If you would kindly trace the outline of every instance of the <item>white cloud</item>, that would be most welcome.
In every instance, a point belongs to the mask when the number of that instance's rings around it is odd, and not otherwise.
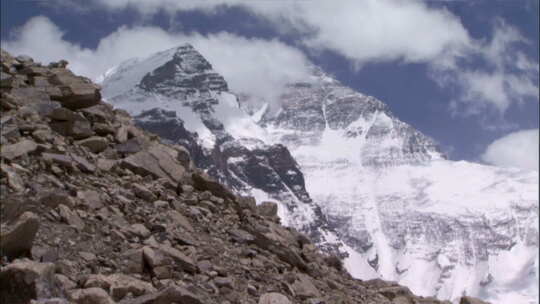
[[[16,31],[16,39],[13,41],[2,41],[1,46],[14,54],[23,54],[30,55],[39,61],[46,62],[57,61],[61,59],[69,59],[72,68],[82,74],[87,75],[91,75],[91,66],[90,62],[94,57],[93,52],[70,43],[63,40],[63,32],[45,17],[34,17]]]
[[[485,152],[481,157],[483,161],[497,166],[508,167],[516,167],[531,170],[538,170],[539,162],[539,129],[534,129],[532,130],[524,130],[508,134],[508,135],[496,140],[488,146]]]
[[[309,64],[303,53],[276,40],[247,39],[226,33],[207,36],[193,35],[186,39],[212,63],[214,68],[224,76],[233,91],[245,93],[268,100],[277,101],[286,84],[296,81],[306,81],[309,74]]]
[[[172,14],[177,11],[200,10],[210,14],[221,8],[232,6],[240,6],[269,21],[281,32],[294,33],[298,43],[305,45],[311,51],[329,50],[348,58],[354,67],[359,68],[366,63],[396,61],[408,63],[426,63],[433,70],[430,74],[438,84],[459,94],[451,105],[457,114],[482,114],[489,108],[503,114],[512,103],[527,100],[538,100],[538,64],[513,47],[517,44],[528,43],[516,29],[499,20],[494,23],[494,33],[491,39],[473,40],[458,17],[443,8],[434,8],[419,0],[343,0],[337,5],[331,1],[261,1],[239,0],[186,1],[166,0],[92,0],[95,6],[111,10],[120,10],[128,7],[139,11],[144,15],[151,15],[161,10]],[[490,67],[479,69],[467,60],[473,56],[481,58]]]
[[[222,7],[239,6],[245,8],[260,17],[271,21],[283,32],[302,33],[300,40],[310,48],[332,50],[359,64],[376,61],[401,60],[408,62],[423,62],[432,60],[449,51],[453,52],[462,46],[470,43],[470,38],[458,18],[445,10],[429,8],[424,2],[416,0],[399,1],[393,0],[341,0],[338,5],[330,1],[266,1],[232,0],[194,1],[159,0],[152,1],[141,0],[93,0],[99,7],[114,10],[133,8],[145,15],[153,14],[161,10],[165,12],[173,13],[178,11],[199,10],[212,13]]]
[[[66,59],[70,62],[70,68],[75,72],[95,79],[111,67],[133,57],[144,57],[156,52],[189,42],[209,60],[216,70],[224,76],[232,90],[244,92],[267,100],[275,100],[286,83],[304,79],[308,74],[308,63],[305,57],[300,51],[277,40],[250,39],[226,33],[204,36],[197,34],[169,33],[157,27],[122,27],[101,40],[95,50],[82,48],[77,45],[64,40],[62,31],[46,17],[35,17],[28,21],[18,32],[16,39],[12,41],[2,41],[2,47],[15,54],[27,54],[44,63]]]
[[[492,40],[480,41],[474,41],[469,47],[469,57],[483,60],[486,67],[479,67],[474,64],[463,63],[459,64],[454,60],[449,60],[443,65],[437,62],[431,65],[432,69],[432,76],[442,87],[453,86],[458,88],[461,92],[452,103],[453,109],[458,109],[460,113],[471,113],[476,114],[485,113],[486,109],[492,108],[502,114],[514,103],[520,103],[532,100],[538,102],[538,73],[539,65],[516,48],[516,46],[530,43],[516,29],[501,20],[496,20]],[[463,61],[471,60],[464,56]]]
[[[483,115],[497,111],[500,118],[513,103],[538,101],[538,63],[521,52],[516,46],[529,43],[515,28],[498,19],[493,24],[493,36],[476,40],[471,37],[459,18],[442,7],[434,8],[419,0],[343,0],[337,5],[331,1],[267,1],[233,0],[189,1],[165,0],[92,0],[84,6],[113,11],[129,8],[137,10],[146,17],[159,11],[173,14],[179,11],[199,10],[209,14],[233,6],[238,6],[271,23],[282,33],[293,34],[295,41],[313,52],[327,50],[341,55],[350,60],[353,67],[360,68],[367,63],[384,62],[423,63],[430,67],[430,76],[443,88],[453,92],[456,98],[449,104],[455,115]],[[126,53],[144,53],[164,43],[143,43],[133,50],[130,43]],[[163,41],[176,40],[177,36],[153,29],[156,37],[149,36],[144,39]],[[217,43],[227,41],[225,34],[210,40]],[[218,57],[213,63],[218,67],[222,63],[227,66],[231,66],[228,61],[220,61]],[[228,77],[233,85],[240,74],[231,73]],[[74,6],[75,0],[56,0],[58,4],[67,3]],[[213,48],[209,46],[200,50],[211,56]],[[113,61],[124,54],[111,54]],[[485,66],[472,62],[471,58],[483,62]],[[280,77],[274,77],[269,83],[277,82]],[[248,47],[243,40],[239,39],[239,44]],[[196,34],[181,39],[197,38]],[[224,54],[232,47],[224,46]],[[255,82],[253,77],[249,87],[253,87]],[[233,62],[240,62],[239,55]],[[126,33],[121,28],[117,33]],[[261,80],[260,85],[267,85]],[[289,62],[290,57],[283,62]]]

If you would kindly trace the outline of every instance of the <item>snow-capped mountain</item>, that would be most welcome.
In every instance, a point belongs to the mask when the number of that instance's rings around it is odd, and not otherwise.
[[[328,249],[332,249],[332,243],[325,241],[330,233],[326,226],[327,222],[318,205],[314,204],[305,189],[305,181],[297,163],[284,145],[270,142],[268,132],[256,123],[253,118],[242,110],[236,96],[228,91],[227,84],[222,77],[213,70],[211,65],[189,44],[158,53],[148,58],[130,60],[104,74],[103,91],[109,102],[127,110],[134,116],[138,125],[159,135],[170,142],[183,145],[189,150],[197,167],[205,169],[208,173],[240,194],[254,196],[259,201],[275,201],[279,203],[278,213],[284,223],[306,232],[313,238],[327,245]]]
[[[244,95],[229,92],[227,83],[195,49],[186,45],[139,59],[132,59],[109,71],[103,81],[103,94],[110,102],[135,114],[139,125],[189,149],[196,163],[240,193],[252,195],[259,200],[275,200],[281,202],[279,213],[284,223],[310,234],[323,246],[338,244],[346,254],[345,264],[352,275],[362,279],[379,277],[406,285],[419,295],[434,295],[442,299],[454,300],[465,294],[482,298],[495,303],[538,303],[538,173],[447,160],[432,140],[394,116],[383,102],[347,88],[314,66],[312,76],[301,83],[291,83],[281,98],[277,109]]]

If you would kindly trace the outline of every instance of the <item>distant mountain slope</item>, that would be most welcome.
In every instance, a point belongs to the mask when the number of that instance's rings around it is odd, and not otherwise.
[[[290,84],[281,99],[277,109],[243,94],[229,93],[227,84],[191,46],[182,46],[141,59],[130,60],[109,72],[103,83],[104,96],[111,102],[137,116],[138,124],[190,149],[196,161],[211,174],[241,193],[254,195],[259,201],[269,199],[284,202],[279,212],[283,222],[309,233],[328,249],[339,247],[348,254],[345,264],[351,273],[360,278],[378,277],[403,283],[419,294],[455,300],[464,294],[476,296],[498,303],[537,303],[538,277],[534,265],[538,265],[538,173],[447,160],[432,140],[394,116],[383,102],[347,88],[314,66],[312,76],[303,82]]]

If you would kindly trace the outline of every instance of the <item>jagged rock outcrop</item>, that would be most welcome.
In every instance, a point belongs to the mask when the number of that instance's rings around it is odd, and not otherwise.
[[[4,303],[82,303],[87,304],[132,303],[190,303],[199,304],[222,303],[394,303],[442,303],[436,300],[417,297],[407,292],[384,292],[368,283],[353,279],[334,259],[322,253],[304,236],[294,229],[281,226],[275,215],[275,206],[256,207],[253,199],[235,195],[223,185],[209,179],[186,164],[186,150],[162,143],[159,138],[136,127],[129,115],[102,102],[89,101],[89,95],[70,90],[68,103],[56,104],[55,109],[62,109],[63,115],[49,115],[52,111],[40,112],[38,105],[45,101],[38,95],[30,95],[21,100],[13,97],[12,92],[22,89],[36,90],[47,95],[46,104],[55,104],[50,100],[65,83],[78,82],[78,78],[65,70],[65,62],[43,66],[25,57],[15,58],[2,50],[2,72],[17,80],[2,88],[1,96],[2,130],[8,129],[10,134],[1,133],[1,151],[22,151],[17,153],[2,153],[0,187],[0,222],[7,233],[2,235],[2,258],[0,270],[0,300]],[[66,117],[80,117],[99,142],[99,148],[81,140],[76,133],[59,131],[53,126]],[[28,77],[45,77],[58,72],[67,78],[62,83],[45,80],[38,87]],[[137,141],[138,149],[123,149],[118,146],[130,140]],[[13,248],[12,238],[16,236],[22,240]]]

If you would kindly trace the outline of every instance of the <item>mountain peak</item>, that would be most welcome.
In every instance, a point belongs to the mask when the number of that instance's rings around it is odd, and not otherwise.
[[[157,93],[180,100],[190,99],[209,96],[211,91],[218,92],[228,91],[228,86],[224,78],[214,70],[211,64],[190,44],[186,43],[151,55],[147,57],[128,60],[107,72],[103,79],[103,90],[111,100],[120,95],[126,94],[131,90],[142,90],[142,93]]]

